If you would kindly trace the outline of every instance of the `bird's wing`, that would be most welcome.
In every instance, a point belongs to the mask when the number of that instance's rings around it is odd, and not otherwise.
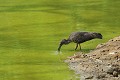
[[[70,34],[69,39],[70,40],[77,43],[81,41],[82,39],[83,41],[82,37],[83,38],[86,32],[74,32]]]

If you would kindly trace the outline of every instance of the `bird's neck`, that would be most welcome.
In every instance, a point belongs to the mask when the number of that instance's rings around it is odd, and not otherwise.
[[[66,42],[66,44],[68,44],[72,41],[68,39],[67,39]]]

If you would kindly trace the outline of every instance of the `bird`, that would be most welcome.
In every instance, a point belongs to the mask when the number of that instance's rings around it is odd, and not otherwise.
[[[72,42],[76,43],[75,51],[76,50],[77,50],[79,44],[80,49],[81,51],[81,45],[80,44],[87,41],[98,38],[98,39],[102,39],[102,34],[97,32],[73,32],[69,35],[68,39],[62,39],[60,42],[58,49],[59,52],[60,50],[62,46],[62,45],[66,45]]]

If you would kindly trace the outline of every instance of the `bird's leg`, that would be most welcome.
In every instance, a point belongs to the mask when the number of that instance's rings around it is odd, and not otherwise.
[[[79,43],[80,51],[81,49],[81,45]]]
[[[76,44],[76,46],[75,51],[78,47],[78,44]]]

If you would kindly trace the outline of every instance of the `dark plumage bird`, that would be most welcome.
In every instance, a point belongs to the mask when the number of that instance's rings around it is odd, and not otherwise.
[[[78,47],[78,44],[81,50],[81,48],[80,44],[82,43],[96,38],[101,39],[102,39],[102,35],[100,33],[92,32],[74,32],[72,33],[71,33],[68,39],[64,39],[61,41],[58,49],[59,52],[62,46],[63,45],[64,45],[68,44],[72,42],[76,43],[76,46],[75,51]]]

